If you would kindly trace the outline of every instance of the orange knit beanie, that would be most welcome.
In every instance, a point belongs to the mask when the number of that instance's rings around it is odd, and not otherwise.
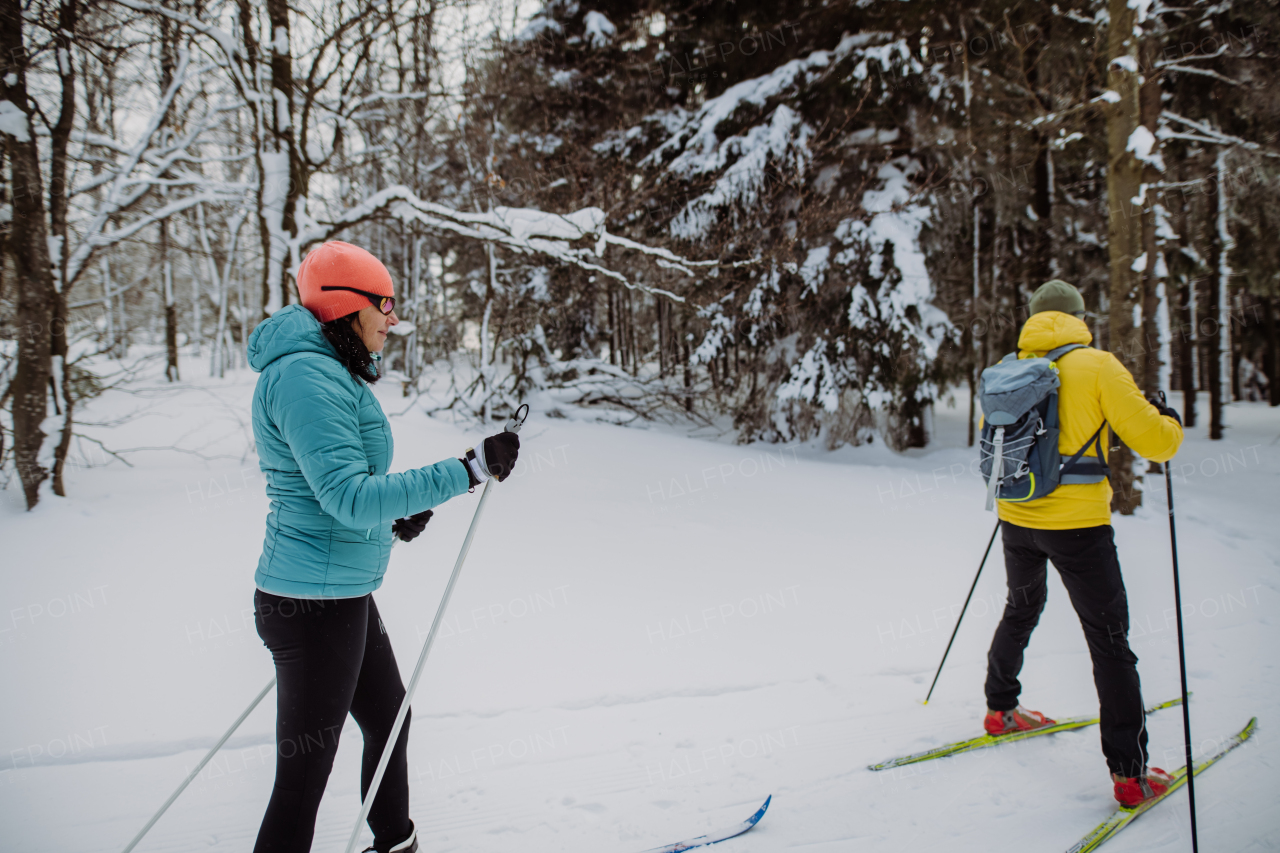
[[[342,241],[328,241],[310,251],[298,268],[297,281],[301,304],[313,313],[323,323],[348,315],[370,305],[371,301],[365,295],[347,290],[323,290],[322,287],[347,287],[383,296],[394,296],[391,276],[384,264],[366,250]]]

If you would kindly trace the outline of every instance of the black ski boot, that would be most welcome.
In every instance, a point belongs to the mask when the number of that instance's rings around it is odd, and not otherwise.
[[[416,827],[411,824],[411,831],[407,837],[386,847],[381,847],[376,844],[365,849],[364,853],[418,853],[419,848],[416,837]]]

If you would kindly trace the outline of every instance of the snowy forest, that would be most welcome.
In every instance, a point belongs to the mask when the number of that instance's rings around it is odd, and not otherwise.
[[[422,0],[406,3],[173,3],[12,0],[5,7],[2,119],[5,138],[0,326],[3,474],[35,504],[46,478],[60,495],[82,401],[157,359],[177,382],[179,350],[200,354],[213,377],[245,364],[244,345],[256,322],[297,298],[291,272],[312,244],[337,237],[368,247],[396,273],[404,321],[384,366],[412,396],[425,369],[450,373],[449,410],[481,418],[506,411],[535,388],[613,419],[729,419],[740,442],[822,439],[829,448],[881,440],[895,450],[928,445],[931,410],[949,396],[973,411],[977,372],[1013,347],[1030,292],[1047,278],[1067,278],[1085,293],[1094,340],[1121,357],[1145,390],[1208,391],[1208,412],[1187,395],[1183,417],[1220,435],[1223,401],[1280,397],[1276,376],[1277,200],[1279,101],[1269,70],[1280,47],[1280,12],[1266,0],[1184,4],[1097,2],[1066,8],[1038,3],[552,3],[532,8]],[[1133,465],[1117,465],[1117,509],[1131,510]]]
[[[0,0],[0,832],[0,849],[86,853],[279,850],[266,826],[310,850],[489,853],[682,851],[716,842],[723,853],[1093,850],[1083,832],[1143,814],[1106,852],[1280,849],[1280,663],[1280,478],[1280,2],[1266,0]],[[1016,460],[983,389],[996,364],[1058,389],[1005,424],[1029,433]],[[364,249],[378,287],[324,287],[309,258]],[[1037,320],[1071,327],[1042,351],[1073,347],[1080,372],[1010,355]],[[1086,308],[1031,309],[1032,294],[1054,279],[1074,285]],[[982,460],[1012,480],[1032,474],[1028,493],[1010,496]],[[383,795],[366,783],[382,754]]]

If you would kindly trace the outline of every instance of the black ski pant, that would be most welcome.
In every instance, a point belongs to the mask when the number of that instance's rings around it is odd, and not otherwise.
[[[360,788],[364,799],[405,692],[391,646],[371,595],[340,599],[296,599],[277,596],[258,590],[255,595],[255,617],[258,633],[273,655],[277,677],[276,771],[273,791],[257,838],[254,853],[305,853],[310,850],[317,812],[337,750],[339,736],[348,712],[354,717],[365,739]],[[408,812],[408,778],[406,754],[409,726],[407,718],[367,819],[378,844],[388,846],[406,837],[412,828]]]
[[[1023,665],[1024,652],[1045,605],[1047,561],[1052,559],[1077,613],[1091,654],[1094,679],[1099,701],[1102,749],[1111,772],[1130,777],[1142,773],[1147,761],[1147,735],[1135,655],[1128,645],[1129,616],[1126,596],[1111,525],[1067,530],[1044,530],[1019,527],[1006,521],[1001,523],[1009,595],[989,652],[985,690],[989,709],[999,712],[1016,708],[1021,688],[1017,677]]]

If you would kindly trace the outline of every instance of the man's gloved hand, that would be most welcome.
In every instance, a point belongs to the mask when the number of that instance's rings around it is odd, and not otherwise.
[[[393,522],[392,529],[393,535],[398,536],[402,541],[409,542],[422,533],[433,515],[433,511],[429,509],[405,518],[398,519]]]
[[[1147,398],[1150,403],[1157,408],[1161,415],[1171,417],[1177,421],[1180,427],[1182,422],[1178,412],[1161,401],[1159,397],[1153,395]]]
[[[469,450],[465,458],[461,460],[467,468],[472,487],[492,477],[502,482],[510,475],[517,459],[520,445],[518,433],[504,432],[486,438],[479,447]]]

